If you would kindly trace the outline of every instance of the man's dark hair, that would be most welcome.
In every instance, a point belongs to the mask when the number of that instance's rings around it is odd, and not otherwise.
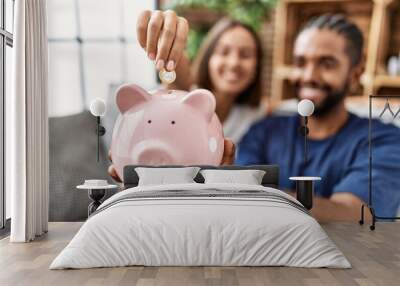
[[[321,29],[326,29],[337,33],[345,37],[347,44],[346,52],[349,56],[351,61],[352,66],[356,66],[361,62],[362,58],[363,49],[364,41],[363,35],[359,28],[352,22],[347,19],[344,15],[340,14],[325,14],[315,17],[308,21],[299,34],[305,30],[312,28]]]

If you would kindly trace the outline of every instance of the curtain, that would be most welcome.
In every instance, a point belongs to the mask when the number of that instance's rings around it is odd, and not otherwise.
[[[46,0],[17,0],[15,4],[14,41],[13,55],[14,59],[13,82],[13,90],[6,116],[7,128],[6,148],[7,152],[6,161],[10,181],[8,185],[11,189],[11,242],[27,242],[32,240],[46,232],[48,228],[48,179],[49,175],[48,136],[48,113],[47,108],[48,86],[48,58]]]

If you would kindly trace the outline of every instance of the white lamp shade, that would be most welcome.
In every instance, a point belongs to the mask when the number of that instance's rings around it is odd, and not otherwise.
[[[105,103],[102,99],[98,98],[97,98],[91,102],[90,107],[90,112],[95,116],[104,116],[104,115],[106,111],[106,107]]]
[[[314,105],[312,101],[308,99],[303,99],[305,100],[301,100],[298,105],[298,112],[301,116],[306,117],[306,116],[310,116],[313,114],[314,110]]]

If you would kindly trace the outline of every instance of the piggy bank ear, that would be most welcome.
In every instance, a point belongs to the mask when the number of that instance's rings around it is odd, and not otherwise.
[[[196,89],[187,94],[181,99],[181,103],[183,103],[191,106],[203,113],[207,120],[210,121],[215,111],[216,103],[214,95],[209,91],[205,89]]]
[[[123,113],[130,109],[133,106],[142,103],[151,99],[151,95],[145,90],[138,86],[133,84],[129,85],[124,85],[120,87],[117,91],[116,96],[116,103],[121,113]]]

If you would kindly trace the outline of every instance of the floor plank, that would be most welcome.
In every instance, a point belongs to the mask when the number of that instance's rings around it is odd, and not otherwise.
[[[383,286],[400,285],[398,276],[400,272],[400,223],[378,223],[376,231],[371,232],[367,226],[361,226],[351,223],[329,224],[323,225],[330,238],[336,243],[352,264],[353,268],[345,270],[339,269],[315,269],[280,267],[128,267],[108,268],[77,270],[65,270],[49,271],[48,267],[52,261],[67,244],[78,230],[83,223],[50,223],[49,232],[31,243],[10,243],[8,238],[0,240],[0,285],[4,286],[31,285],[64,285],[68,286],[77,285],[125,285],[148,286],[178,286],[183,285],[206,286],[224,285],[232,286],[299,285],[313,286],[322,285],[342,285]]]

